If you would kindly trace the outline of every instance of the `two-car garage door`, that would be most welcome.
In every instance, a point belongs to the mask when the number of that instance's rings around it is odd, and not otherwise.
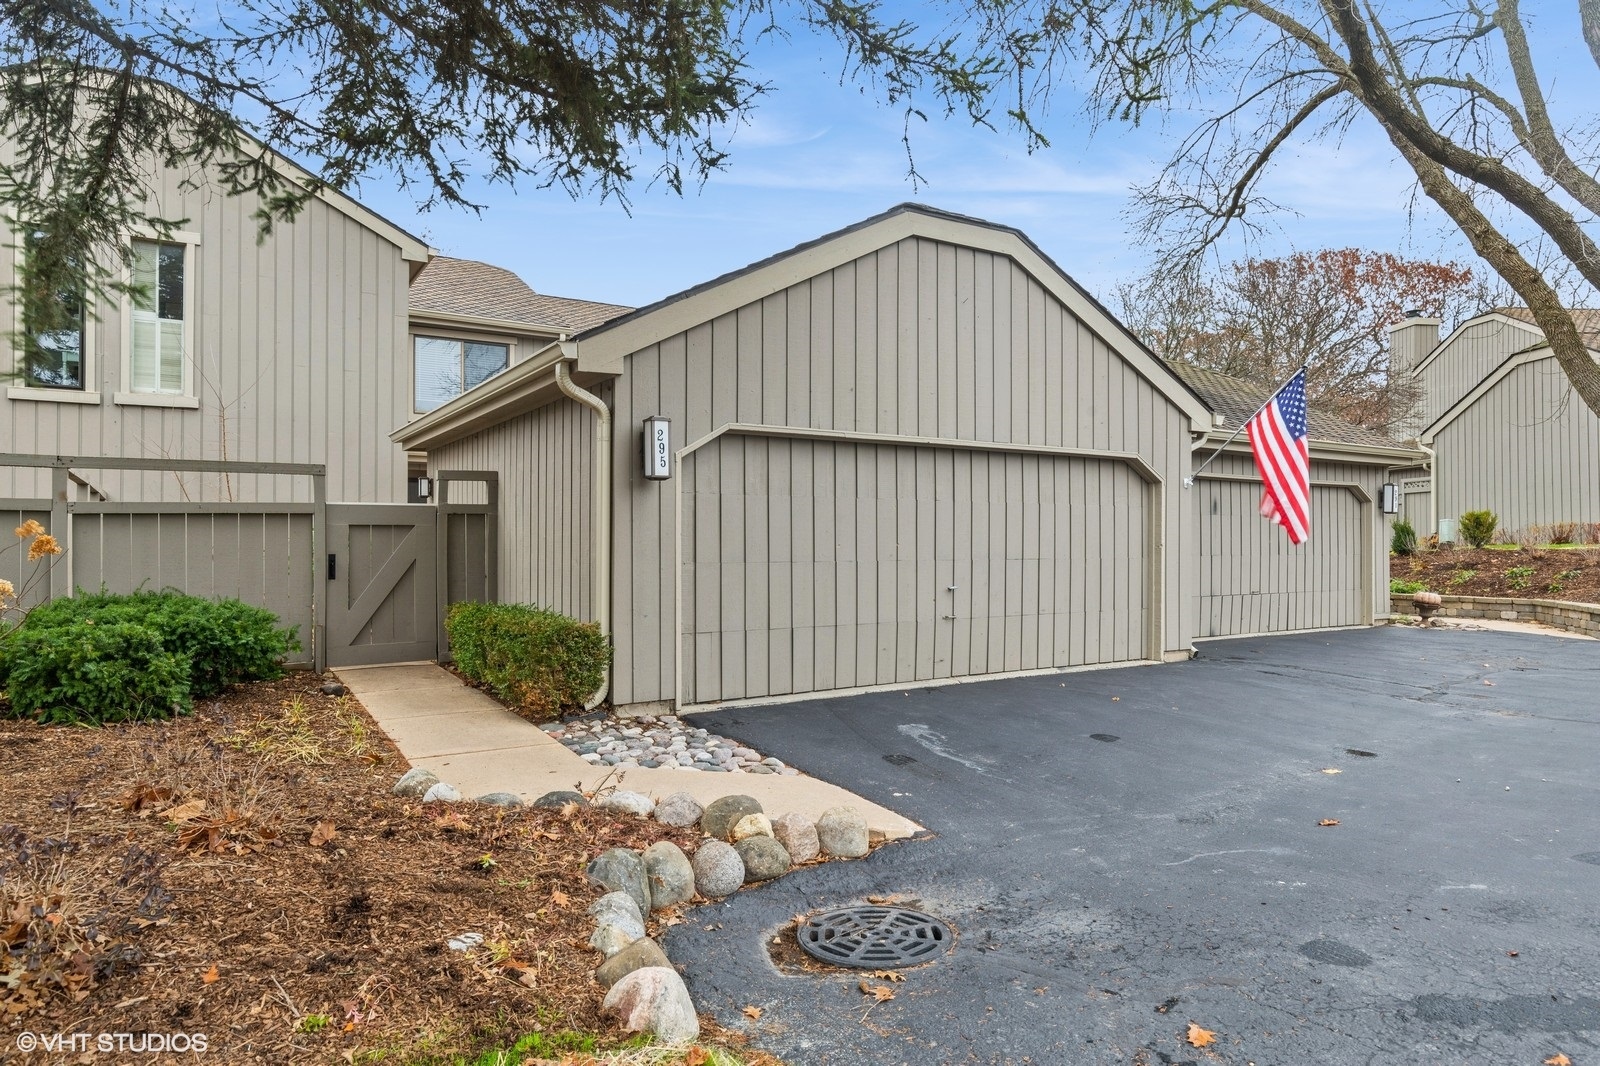
[[[1149,658],[1150,639],[1149,487],[1129,465],[1116,459],[728,433],[687,456],[681,476],[679,698],[685,704]]]

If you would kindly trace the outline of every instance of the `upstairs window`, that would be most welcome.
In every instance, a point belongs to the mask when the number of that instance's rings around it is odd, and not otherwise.
[[[182,396],[187,393],[186,369],[189,303],[187,286],[188,248],[186,244],[141,239],[133,241],[134,261],[128,386],[131,392]]]
[[[29,388],[84,391],[86,387],[86,300],[81,281],[68,283],[65,287],[45,289],[28,285],[21,294],[22,330],[22,383]],[[50,247],[45,231],[30,230],[24,234],[23,256],[36,262],[39,256],[61,254]],[[77,263],[69,258],[64,273],[77,274]]]
[[[505,369],[509,365],[510,348],[509,344],[418,336],[414,338],[415,410],[419,413],[429,412]]]

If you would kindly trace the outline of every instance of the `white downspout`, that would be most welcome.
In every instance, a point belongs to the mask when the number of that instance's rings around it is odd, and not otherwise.
[[[1434,450],[1421,443],[1419,438],[1416,446],[1427,455],[1427,461],[1425,465],[1429,472],[1430,500],[1430,519],[1434,536],[1439,533],[1438,513],[1438,494],[1436,460],[1436,454]]]
[[[561,356],[555,366],[557,384],[563,394],[593,410],[597,416],[595,432],[594,483],[595,500],[593,564],[595,568],[594,594],[596,619],[602,636],[610,639],[611,539],[612,502],[611,497],[611,412],[603,400],[575,384],[570,376],[569,363],[577,361],[576,343],[564,340],[560,342]],[[592,710],[607,698],[610,687],[610,669],[596,691],[585,703],[585,711]]]

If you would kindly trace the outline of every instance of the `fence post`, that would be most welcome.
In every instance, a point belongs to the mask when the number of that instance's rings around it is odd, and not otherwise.
[[[327,641],[328,589],[327,570],[324,555],[329,549],[328,511],[326,497],[325,472],[312,474],[313,505],[311,565],[313,569],[313,631],[311,635],[313,655],[313,668],[319,674],[326,672],[328,654]]]
[[[64,553],[49,566],[49,595],[51,600],[72,595],[71,573],[73,541],[68,497],[70,492],[69,468],[63,460],[51,468],[50,533],[58,539]]]

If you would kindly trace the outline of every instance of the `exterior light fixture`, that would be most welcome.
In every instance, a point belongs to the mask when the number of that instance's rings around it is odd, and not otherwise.
[[[1384,483],[1381,488],[1381,505],[1382,513],[1386,515],[1397,515],[1400,511],[1400,496],[1398,486],[1393,483]]]
[[[642,444],[643,450],[643,473],[646,480],[659,481],[668,480],[671,476],[671,460],[670,419],[664,416],[654,415],[643,420]]]

